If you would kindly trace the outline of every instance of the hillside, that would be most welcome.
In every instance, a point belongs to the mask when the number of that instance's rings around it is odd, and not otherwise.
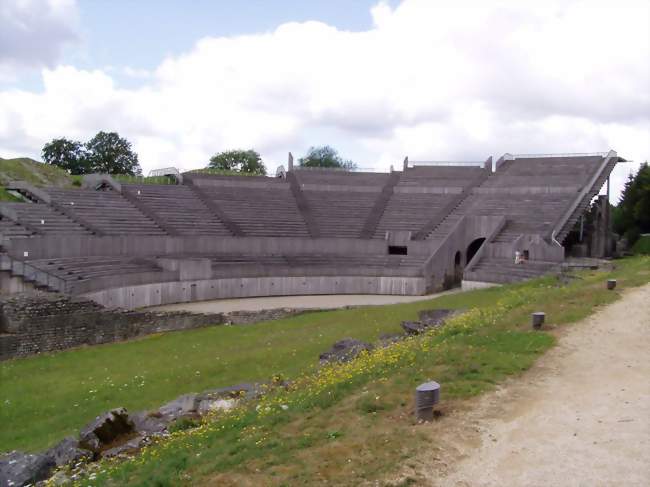
[[[20,158],[8,159],[0,158],[0,186],[4,186],[11,181],[20,180],[25,181],[37,186],[49,185],[62,187],[72,185],[72,179],[68,173],[57,167],[42,163],[29,158]]]

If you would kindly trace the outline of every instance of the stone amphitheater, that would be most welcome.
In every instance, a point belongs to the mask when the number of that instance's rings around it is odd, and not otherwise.
[[[17,293],[36,288],[91,300],[107,307],[134,308],[222,298],[324,294],[374,294],[419,295],[458,285],[478,286],[522,280],[554,270],[565,261],[565,239],[609,179],[613,167],[623,160],[613,150],[608,153],[545,155],[505,155],[498,159],[475,163],[421,163],[405,160],[401,171],[386,173],[302,169],[291,164],[274,177],[222,176],[198,173],[177,174],[175,185],[121,184],[106,175],[87,175],[80,189],[38,188],[17,180],[6,188],[26,200],[21,203],[0,203],[0,284],[2,293]],[[524,264],[513,263],[516,251],[527,258]]]

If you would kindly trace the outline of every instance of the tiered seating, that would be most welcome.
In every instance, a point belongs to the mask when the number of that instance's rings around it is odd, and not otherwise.
[[[222,210],[241,230],[245,236],[271,236],[304,237],[309,236],[305,223],[297,207],[288,183],[279,179],[246,177],[236,179],[232,178],[227,184],[216,186],[201,186],[201,190],[209,198],[220,206]],[[263,179],[263,184],[258,183]]]
[[[497,173],[498,177],[491,178],[485,183],[484,187],[514,188],[519,187],[557,187],[562,188],[571,187],[582,188],[599,167],[603,160],[603,156],[568,156],[566,157],[525,157],[507,161],[498,168]]]
[[[449,205],[458,199],[460,192],[466,190],[475,184],[486,174],[485,170],[479,167],[427,166],[417,166],[403,173],[391,199],[388,204],[375,233],[375,238],[384,238],[386,231],[411,231],[415,233],[432,219],[438,216],[444,217],[444,213],[450,211]]]
[[[3,218],[0,214],[0,236],[11,238],[15,238],[28,237],[34,233],[24,227],[18,223],[11,220],[7,218]]]
[[[143,185],[131,184],[122,186],[122,191],[141,202],[145,207],[163,221],[166,228],[178,235],[203,235],[230,236],[230,232],[219,219],[196,195],[189,186],[177,185]]]
[[[388,179],[389,174],[373,173],[358,173],[342,171],[297,171],[296,175],[312,215],[316,221],[322,237],[336,237],[359,238],[365,223],[375,203]]]
[[[507,161],[498,168],[496,173],[490,176],[480,185],[480,189],[471,194],[428,235],[428,239],[443,239],[463,215],[502,215],[506,217],[507,223],[500,233],[495,237],[494,242],[511,242],[522,234],[544,234],[548,233],[578,195],[578,190],[584,186],[595,173],[604,159],[600,156],[580,157],[559,157],[519,158]]]
[[[47,188],[53,201],[67,208],[73,215],[77,215],[85,221],[91,222],[93,226],[106,235],[165,235],[164,231],[143,214],[120,194],[113,191],[100,191],[76,189],[65,189]]]
[[[156,265],[154,261],[119,256],[115,257],[81,257],[32,260],[27,262],[34,267],[71,284],[77,284],[81,282],[104,277],[121,276],[146,272],[163,273],[162,269]]]
[[[18,222],[22,223],[40,233],[47,234],[62,234],[69,235],[74,234],[79,235],[86,234],[90,234],[91,232],[65,215],[57,211],[49,205],[41,203],[3,203],[4,206],[14,211],[17,217]]]
[[[334,267],[338,269],[342,267],[348,269],[357,267],[384,269],[411,269],[420,267],[426,258],[419,256],[379,255],[343,255],[321,254],[281,255],[220,254],[211,256],[212,266],[215,275],[219,275],[222,270],[231,273],[233,270],[243,272],[248,268],[273,267],[289,271],[294,268],[307,268],[314,269],[317,274],[318,268],[329,267]]]

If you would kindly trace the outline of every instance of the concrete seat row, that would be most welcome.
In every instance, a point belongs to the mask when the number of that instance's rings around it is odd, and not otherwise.
[[[232,234],[222,222],[197,196],[190,187],[182,185],[122,185],[122,191],[127,193],[145,207],[164,223],[165,227],[178,235],[203,235],[228,236]]]
[[[35,233],[48,234],[82,235],[92,233],[89,230],[59,211],[44,203],[3,203],[4,206],[11,210],[16,215],[18,223],[22,223],[28,228],[33,229]]]
[[[380,192],[351,191],[336,191],[302,190],[310,209],[311,214],[319,228],[322,237],[338,237],[359,238],[364,225],[372,210]]]
[[[309,235],[303,218],[287,183],[261,188],[220,186],[222,187],[202,187],[202,191],[209,199],[218,204],[227,217],[237,225],[246,236],[272,236],[305,237]]]
[[[16,222],[8,218],[0,216],[0,237],[3,236],[9,238],[22,238],[32,236],[33,232]]]
[[[89,222],[97,229],[105,235],[163,235],[167,233],[153,221],[142,213],[119,193],[112,191],[101,191],[78,189],[61,189],[49,188],[48,191],[53,201],[65,207],[72,215],[76,215],[81,219]]]
[[[118,276],[126,274],[148,272],[161,272],[162,270],[155,262],[141,259],[135,259],[127,257],[80,257],[76,258],[46,259],[31,260],[27,262],[34,267],[42,271],[66,281],[77,281],[86,280],[99,277],[114,276]]]

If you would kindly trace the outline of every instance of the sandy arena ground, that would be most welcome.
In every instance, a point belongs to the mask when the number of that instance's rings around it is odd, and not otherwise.
[[[441,293],[419,296],[367,295],[325,295],[268,297],[237,299],[227,299],[166,305],[148,308],[152,311],[186,311],[196,313],[223,313],[235,311],[255,311],[282,308],[305,309],[329,309],[363,305],[383,305],[413,302],[431,299],[435,297],[454,292],[459,292],[459,290],[452,290]]]
[[[623,299],[601,310],[582,322],[557,330],[559,344],[543,356],[531,370],[494,391],[478,399],[465,410],[455,411],[433,424],[436,447],[405,467],[400,477],[417,479],[417,484],[444,487],[543,487],[646,486],[650,485],[650,285],[626,291]]]

